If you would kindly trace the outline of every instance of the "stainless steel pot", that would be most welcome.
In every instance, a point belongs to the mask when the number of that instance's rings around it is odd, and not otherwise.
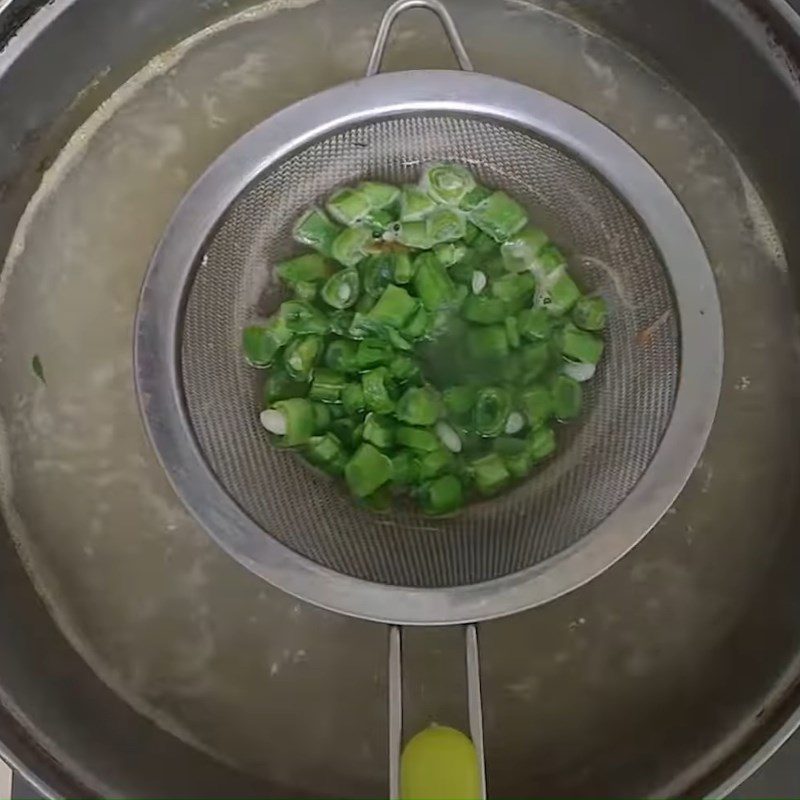
[[[451,5],[478,69],[540,88],[594,114],[637,148],[677,194],[702,238],[717,277],[726,333],[726,365],[719,413],[700,465],[673,509],[640,546],[597,580],[539,609],[480,626],[489,795],[721,795],[762,761],[797,724],[800,631],[798,505],[800,482],[796,406],[800,387],[792,278],[800,259],[800,155],[800,85],[797,78],[800,25],[782,0],[698,0],[545,3],[460,1]],[[70,535],[59,552],[45,532],[38,533],[39,557],[27,558],[27,572],[9,535],[0,538],[0,736],[11,760],[49,794],[122,796],[377,795],[386,791],[387,630],[382,626],[341,619],[269,591],[214,551],[204,552],[208,570],[198,594],[208,604],[214,656],[204,674],[212,683],[187,687],[168,638],[199,623],[171,601],[157,543],[132,529],[116,558],[141,580],[146,565],[154,577],[141,593],[158,601],[148,624],[154,638],[125,638],[126,645],[147,647],[164,674],[136,685],[118,629],[129,623],[113,589],[87,565],[66,575]],[[8,42],[0,56],[0,241],[5,252],[29,200],[67,140],[107,97],[150,58],[204,27],[253,5],[248,2],[58,0],[5,3],[0,18]],[[355,0],[275,3],[262,28],[274,33],[263,45],[281,55],[263,91],[277,107],[359,72],[371,42],[354,37],[346,49],[363,57],[336,60],[346,30],[375,29],[384,4]],[[461,637],[455,629],[409,631],[405,643],[406,714],[410,730],[432,717],[455,724],[464,722]],[[404,21],[387,67],[442,66],[422,19]],[[31,582],[45,567],[61,579],[63,603],[41,600]],[[3,335],[0,380],[10,380],[15,360],[29,362],[31,353],[11,351]],[[193,163],[198,174],[219,153],[209,146]],[[53,616],[84,622],[62,633]],[[556,28],[565,35],[556,49],[546,38]],[[308,74],[287,89],[286,75]],[[58,375],[48,378],[48,391],[58,391]]]

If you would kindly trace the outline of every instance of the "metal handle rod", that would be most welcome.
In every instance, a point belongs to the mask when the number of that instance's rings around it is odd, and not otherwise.
[[[389,768],[390,800],[397,800],[400,796],[400,763],[402,740],[402,655],[400,627],[392,626],[389,632],[389,734],[388,738],[389,750]]]
[[[412,8],[425,8],[430,10],[438,17],[447,36],[452,50],[461,70],[472,71],[473,67],[460,35],[449,12],[440,0],[396,0],[386,11],[380,23],[366,70],[366,77],[374,76],[379,73],[385,53],[390,32],[397,17],[403,12]]]
[[[390,800],[400,800],[400,767],[403,729],[402,664],[402,640],[400,627],[391,626],[389,632],[389,778]],[[479,653],[477,631],[475,624],[468,624],[465,629],[466,664],[470,737],[475,748],[478,763],[479,777],[480,800],[486,800],[486,783]]]

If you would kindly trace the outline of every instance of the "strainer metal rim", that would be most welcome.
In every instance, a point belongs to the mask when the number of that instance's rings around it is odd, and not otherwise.
[[[377,621],[404,624],[449,624],[482,620],[514,613],[550,600],[585,583],[617,561],[651,530],[682,490],[700,456],[713,423],[721,386],[723,354],[721,313],[712,271],[700,240],[681,204],[655,170],[621,137],[583,111],[532,88],[484,74],[441,70],[417,70],[377,75],[343,84],[301,101],[273,115],[239,139],[208,168],[179,205],[153,257],[143,283],[135,324],[134,365],[137,393],[144,422],[158,456],[178,496],[218,544],[251,571],[288,593],[330,610]],[[527,130],[565,149],[595,170],[625,199],[648,231],[668,270],[679,318],[682,358],[673,412],[656,454],[632,491],[608,517],[578,543],[533,567],[482,583],[445,588],[413,588],[374,583],[335,572],[289,549],[251,520],[221,486],[199,449],[184,405],[180,369],[180,322],[194,270],[210,237],[233,201],[267,168],[322,137],[354,125],[407,114],[428,112],[480,117]]]

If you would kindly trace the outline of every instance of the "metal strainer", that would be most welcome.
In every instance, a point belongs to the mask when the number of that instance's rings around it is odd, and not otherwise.
[[[618,559],[655,524],[684,485],[701,452],[715,413],[721,381],[722,349],[721,317],[712,273],[697,234],[673,194],[645,160],[615,134],[582,111],[534,89],[474,72],[448,13],[434,0],[401,4],[431,7],[443,22],[463,71],[411,71],[377,75],[395,10],[384,18],[366,76],[296,103],[257,126],[226,151],[197,182],[178,209],[152,261],[143,287],[136,326],[136,380],[147,428],[175,489],[214,538],[242,563],[277,586],[311,602],[357,616],[402,623],[448,623],[489,618],[538,604],[581,584]],[[408,509],[381,516],[357,507],[335,481],[315,473],[293,455],[271,448],[258,422],[260,375],[243,364],[240,332],[252,315],[272,312],[283,299],[272,265],[295,251],[290,230],[299,213],[341,186],[369,178],[399,183],[417,180],[426,161],[466,164],[483,184],[507,190],[527,206],[531,216],[565,251],[581,287],[601,292],[610,305],[607,355],[589,391],[582,419],[560,431],[557,457],[520,487],[503,497],[471,506],[453,519],[433,520]]]

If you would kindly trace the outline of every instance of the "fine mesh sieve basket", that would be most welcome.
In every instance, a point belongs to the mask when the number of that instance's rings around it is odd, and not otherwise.
[[[618,559],[658,521],[681,489],[699,457],[715,413],[721,381],[722,327],[715,285],[703,248],[685,212],[653,168],[617,135],[580,110],[534,89],[474,72],[448,13],[434,0],[401,3],[426,6],[440,15],[462,69],[377,74],[394,15],[384,18],[365,77],[298,102],[257,126],[226,151],[196,183],[177,211],[151,263],[142,291],[136,325],[136,381],[145,422],[160,458],[179,495],[216,540],[247,567],[279,587],[313,603],[354,615],[391,622],[440,624],[490,618],[538,604],[579,585]],[[498,498],[472,505],[450,519],[432,519],[404,507],[383,516],[357,506],[339,483],[315,472],[290,453],[272,448],[258,420],[262,374],[244,365],[240,331],[253,316],[270,314],[284,298],[273,266],[297,250],[290,231],[300,212],[340,187],[368,178],[398,183],[417,181],[424,164],[435,161],[464,163],[484,185],[504,189],[520,201],[569,257],[570,270],[584,290],[600,291],[610,305],[606,355],[588,391],[581,419],[560,430],[557,455],[517,488]]]

